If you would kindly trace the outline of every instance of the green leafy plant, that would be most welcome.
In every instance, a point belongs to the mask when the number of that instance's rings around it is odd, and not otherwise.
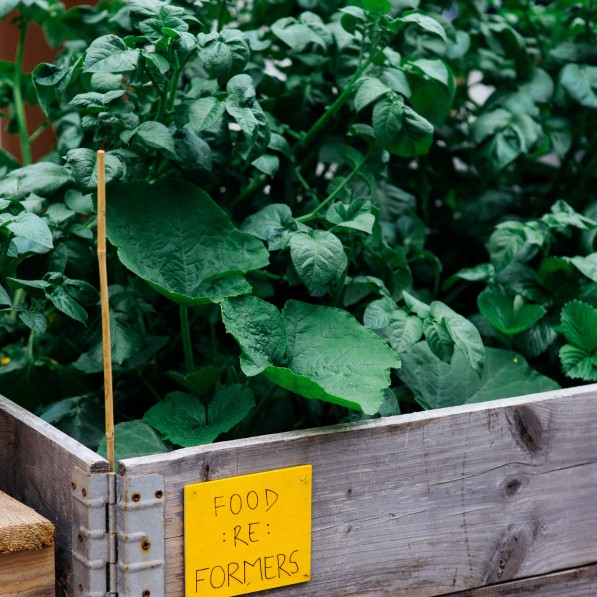
[[[45,161],[20,167],[2,152],[0,232],[6,240],[6,262],[1,262],[5,365],[0,367],[0,390],[25,402],[80,439],[90,435],[102,382],[96,284],[94,191],[97,180],[96,149],[106,149],[111,325],[121,457],[220,439],[492,399],[555,388],[574,379],[592,380],[596,295],[594,172],[597,161],[595,66],[596,8],[591,4],[512,2],[446,2],[358,0],[352,3],[284,0],[244,3],[128,0],[55,11],[44,25],[64,47],[53,64],[41,64],[25,78],[19,61],[0,70],[0,102],[17,125],[25,96],[39,103],[56,134],[56,147]],[[69,381],[43,405],[34,403],[34,382],[50,372]],[[23,23],[42,18],[35,3],[13,2]],[[22,396],[11,390],[16,374],[32,379]],[[26,126],[18,126],[23,148],[31,139]]]

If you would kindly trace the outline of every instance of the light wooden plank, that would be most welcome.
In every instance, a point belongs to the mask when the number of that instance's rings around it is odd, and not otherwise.
[[[4,493],[0,491],[0,554],[7,554],[15,552],[30,550],[37,550],[54,544],[54,528],[53,524],[33,510]]]
[[[0,594],[4,597],[55,597],[54,568],[54,547],[45,547],[40,550],[23,551],[0,555]]]
[[[76,467],[86,473],[100,473],[108,471],[107,461],[55,428],[0,395],[0,489],[21,502],[31,507],[52,522],[56,528],[56,573],[57,595],[73,595],[70,580],[72,573],[72,490],[70,485],[72,473]]]
[[[558,572],[538,577],[509,582],[467,591],[449,594],[449,597],[514,597],[522,595],[534,595],[542,597],[595,597],[597,593],[597,565],[593,565],[575,569]]]
[[[597,385],[582,388],[378,420],[338,428],[276,435],[181,450],[165,455],[121,461],[119,474],[133,475],[159,473],[165,477],[166,596],[183,596],[183,485],[302,464],[313,464],[313,536],[312,579],[309,583],[267,592],[271,596],[324,595],[328,597],[399,595],[427,597],[584,565],[597,560],[597,510],[595,498],[597,483]]]

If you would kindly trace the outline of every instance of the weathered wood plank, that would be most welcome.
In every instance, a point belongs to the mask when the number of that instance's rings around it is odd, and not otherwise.
[[[0,554],[5,554],[29,550],[38,550],[45,547],[54,545],[54,526],[46,519],[28,507],[0,491]]]
[[[54,581],[54,547],[45,547],[40,550],[28,551],[22,551],[0,555],[0,594],[4,597],[52,597],[56,596]]]
[[[355,425],[262,437],[181,450],[165,455],[121,461],[119,474],[133,475],[160,473],[165,479],[166,595],[172,597],[183,595],[183,486],[191,483],[309,463],[313,465],[313,508],[312,579],[308,584],[272,590],[271,596],[322,595],[329,597],[400,595],[427,597],[584,565],[597,560],[597,521],[595,501],[597,482],[597,385],[582,388],[378,420]]]
[[[452,593],[443,597],[514,597],[524,595],[533,595],[543,597],[595,597],[597,593],[597,565],[591,565],[571,570],[567,570],[529,579],[524,579],[457,593]]]
[[[42,596],[49,597],[54,594],[55,577],[54,572],[54,525],[28,507],[0,491],[0,590],[2,595],[25,597]]]
[[[70,579],[72,573],[71,538],[72,526],[72,515],[71,476],[74,469],[78,468],[87,473],[99,473],[108,471],[107,461],[58,430],[0,395],[0,489],[21,502],[31,507],[52,522],[56,528],[56,579],[58,596],[73,595]]]

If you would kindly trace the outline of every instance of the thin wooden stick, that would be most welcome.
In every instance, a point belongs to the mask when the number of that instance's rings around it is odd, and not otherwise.
[[[112,364],[109,311],[108,284],[106,261],[106,202],[105,179],[105,153],[102,149],[97,154],[98,180],[97,188],[98,202],[98,235],[97,252],[99,268],[103,348],[105,411],[105,428],[107,448],[107,454],[110,467],[110,471],[114,472],[114,425],[113,402]]]

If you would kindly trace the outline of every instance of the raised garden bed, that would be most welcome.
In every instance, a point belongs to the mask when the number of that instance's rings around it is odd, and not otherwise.
[[[465,591],[465,595],[565,594],[569,596],[588,595],[597,582],[592,565],[597,559],[594,489],[597,485],[597,385],[306,431],[292,432],[178,450],[165,454],[120,461],[114,493],[104,460],[3,398],[1,404],[0,490],[9,492],[53,521],[57,528],[58,586],[70,595],[90,595],[102,590],[85,584],[106,577],[106,567],[114,553],[108,532],[99,533],[103,510],[116,511],[115,524],[120,562],[111,567],[112,588],[120,595],[183,596],[184,590],[183,488],[187,484],[306,464],[313,465],[311,581],[270,591],[274,595],[440,595]],[[141,556],[139,536],[151,541],[151,553]],[[134,492],[140,495],[138,510],[131,507]],[[86,489],[85,501],[78,494]]]

